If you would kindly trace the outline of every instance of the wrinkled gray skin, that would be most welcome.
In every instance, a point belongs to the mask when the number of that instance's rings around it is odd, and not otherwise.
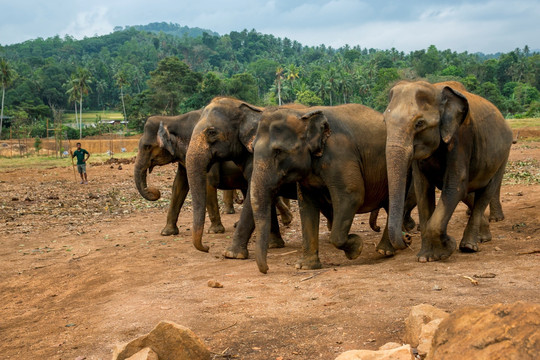
[[[405,186],[402,180],[412,165],[415,191],[417,197],[422,239],[422,247],[417,256],[420,262],[435,261],[447,258],[455,251],[456,241],[447,234],[447,225],[459,201],[464,201],[472,210],[460,244],[461,251],[477,251],[479,242],[491,240],[489,224],[483,213],[493,198],[492,216],[497,220],[504,217],[497,198],[512,142],[512,133],[498,109],[486,99],[467,92],[460,83],[452,82],[434,84],[419,82],[401,82],[392,88],[388,107],[384,113],[387,130],[386,156],[388,167],[389,195],[390,201],[389,234],[392,244],[401,242],[401,214],[403,210]],[[440,200],[435,205],[435,187],[442,190]]]
[[[152,172],[154,166],[161,166],[178,161],[178,167],[172,190],[171,203],[168,210],[166,226],[162,229],[161,234],[165,236],[178,234],[179,230],[177,226],[178,216],[189,189],[185,166],[185,157],[193,129],[200,118],[201,111],[193,111],[179,116],[152,116],[146,122],[143,135],[139,143],[139,148],[135,165],[134,178],[136,186],[140,194],[146,199],[152,201],[158,200],[161,195],[159,189],[147,186],[147,174]],[[247,184],[242,175],[240,169],[231,162],[218,163],[210,170],[207,186],[208,199],[207,200],[209,217],[212,224],[208,231],[218,233],[225,231],[220,219],[216,188],[225,189],[241,189],[245,191]]]
[[[231,160],[242,169],[245,179],[249,181],[252,171],[252,143],[255,136],[261,111],[261,109],[235,99],[223,97],[212,100],[204,109],[199,122],[194,129],[186,158],[186,167],[190,186],[192,191],[193,217],[192,235],[195,247],[202,251],[208,251],[208,246],[202,244],[202,238],[204,226],[204,211],[206,199],[206,193],[205,180],[209,167],[217,161]],[[247,259],[248,255],[247,245],[254,228],[254,224],[248,187],[238,225],[234,232],[231,246],[225,251],[224,256],[228,258]],[[279,228],[275,206],[270,209],[272,225],[270,247],[284,247],[284,242],[279,232]],[[295,197],[295,186],[290,186],[290,190],[294,195],[286,194],[290,199]]]
[[[349,233],[355,214],[370,212],[387,207],[388,195],[385,152],[386,129],[379,112],[358,104],[348,104],[334,107],[317,107],[306,109],[270,109],[263,112],[254,146],[253,172],[250,185],[251,199],[257,232],[256,259],[259,270],[265,274],[268,270],[266,259],[270,221],[268,214],[271,201],[277,189],[285,184],[297,182],[303,241],[303,255],[296,268],[315,269],[321,267],[318,252],[319,212],[333,213],[330,241],[339,249],[343,250],[349,259],[356,259],[362,251],[363,243],[358,235]],[[386,227],[377,249],[381,254],[394,253],[395,248],[390,244]]]

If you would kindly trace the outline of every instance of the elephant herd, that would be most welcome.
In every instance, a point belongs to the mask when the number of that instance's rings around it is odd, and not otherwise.
[[[417,205],[422,242],[418,258],[420,262],[443,260],[449,257],[457,247],[455,240],[447,234],[448,221],[461,200],[470,208],[470,216],[458,248],[465,252],[478,251],[478,243],[491,240],[488,218],[483,214],[490,204],[490,220],[500,221],[504,217],[499,199],[501,183],[512,142],[512,132],[498,109],[485,99],[470,93],[458,82],[431,83],[401,81],[390,90],[388,107],[383,114],[360,104],[307,107],[295,104],[276,107],[262,108],[228,97],[216,97],[203,109],[175,117],[155,116],[148,119],[140,143],[135,169],[135,183],[143,198],[154,201],[160,197],[159,190],[147,186],[147,174],[156,166],[179,162],[163,235],[177,234],[176,220],[187,194],[191,187],[193,211],[192,237],[194,246],[200,251],[209,251],[203,240],[205,213],[207,208],[212,225],[209,231],[222,232],[216,189],[240,189],[244,195],[243,208],[230,245],[223,255],[228,258],[244,259],[248,257],[247,244],[253,232],[257,231],[255,257],[260,272],[267,273],[267,248],[285,246],[280,234],[277,212],[282,212],[282,220],[290,216],[281,198],[298,200],[302,230],[303,252],[296,268],[313,269],[321,267],[318,251],[320,213],[328,219],[331,243],[343,251],[348,259],[357,259],[363,248],[362,238],[349,232],[356,213],[371,213],[370,224],[374,230],[377,211],[383,207],[389,215],[376,251],[389,257],[407,246],[402,232],[415,226],[409,212]],[[436,202],[435,187],[441,190],[440,199]]]

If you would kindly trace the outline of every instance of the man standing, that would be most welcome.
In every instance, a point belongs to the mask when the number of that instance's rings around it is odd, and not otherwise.
[[[86,169],[86,162],[90,156],[89,152],[86,150],[81,148],[81,143],[79,142],[75,145],[77,146],[77,150],[76,150],[71,154],[72,158],[77,157],[77,168],[81,178],[81,184],[88,184]]]

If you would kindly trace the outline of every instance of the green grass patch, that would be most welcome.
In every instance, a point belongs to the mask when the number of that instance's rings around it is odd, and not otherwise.
[[[5,157],[0,157],[0,172],[10,170],[25,168],[37,168],[60,167],[72,167],[71,157],[58,158],[51,156],[40,156],[32,155],[27,157],[15,157],[11,158]],[[89,164],[95,163],[104,162],[110,158],[110,156],[106,154],[93,154],[89,160]],[[137,154],[134,152],[117,153],[112,157],[119,158],[131,158]],[[76,161],[74,158],[74,164]]]
[[[124,120],[123,114],[121,112],[109,111],[83,111],[82,117],[83,119],[83,123],[94,123],[99,115],[102,120],[120,120],[120,121]],[[72,111],[71,113],[63,113],[62,119],[63,123],[75,123],[75,115]]]
[[[525,159],[527,160],[508,161],[506,168],[506,172],[503,179],[503,185],[514,184],[524,184],[528,185],[533,184],[540,184],[540,165],[538,161],[534,159]]]
[[[509,124],[512,129],[531,128],[535,128],[540,127],[540,118],[526,118],[524,119],[507,119],[507,120]]]

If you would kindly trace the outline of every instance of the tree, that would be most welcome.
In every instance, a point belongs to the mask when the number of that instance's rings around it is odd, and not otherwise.
[[[159,62],[156,70],[149,73],[151,77],[148,81],[148,85],[153,92],[153,105],[155,109],[166,114],[173,115],[179,111],[179,105],[187,98],[198,91],[199,84],[202,80],[202,75],[191,71],[187,65],[175,56],[171,56],[165,58]]]
[[[4,104],[5,92],[6,88],[10,86],[15,76],[14,72],[11,68],[8,62],[4,58],[0,58],[0,81],[2,85],[2,96],[0,116],[0,137],[1,139],[4,111]]]
[[[120,87],[121,95],[122,106],[123,106],[124,121],[127,121],[126,110],[124,99],[124,95],[123,90],[124,86],[128,84],[128,75],[127,71],[124,70],[126,69],[121,69],[115,74],[116,84]]]
[[[278,105],[281,106],[282,104],[281,94],[282,82],[284,73],[284,69],[282,66],[278,66],[275,73],[276,79],[275,78],[277,88],[278,98]]]
[[[75,80],[80,98],[79,103],[79,135],[82,139],[82,118],[83,96],[88,96],[90,89],[89,85],[92,83],[90,71],[88,69],[79,67],[77,70]]]

